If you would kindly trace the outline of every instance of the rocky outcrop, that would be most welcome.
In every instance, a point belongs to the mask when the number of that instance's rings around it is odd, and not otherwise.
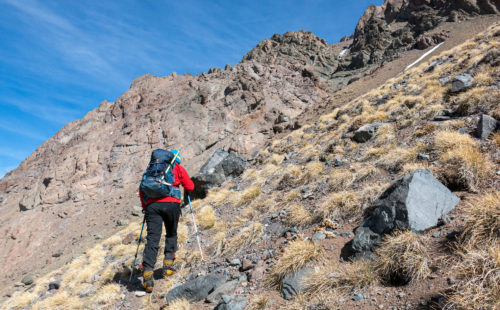
[[[215,152],[200,169],[199,173],[192,177],[192,179],[195,185],[195,190],[190,194],[194,198],[204,198],[206,195],[209,189],[221,185],[226,179],[240,175],[245,169],[247,164],[246,160],[238,156],[233,152],[226,152],[222,150],[216,150]]]
[[[378,6],[371,5],[361,18],[356,28],[350,55],[339,67],[355,69],[371,64],[375,64],[394,59],[402,51],[414,48],[424,49],[434,44],[440,43],[446,39],[446,34],[438,33],[426,35],[425,32],[432,30],[444,21],[456,21],[472,15],[483,14],[498,14],[500,7],[500,2],[493,0],[474,0],[452,1],[441,0],[437,1],[425,0],[386,0],[382,5]]]

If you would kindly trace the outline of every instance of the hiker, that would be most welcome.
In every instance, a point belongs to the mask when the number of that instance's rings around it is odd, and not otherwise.
[[[181,184],[188,193],[194,189],[194,185],[185,169],[180,165],[181,159],[179,152],[176,150],[169,151],[158,149],[152,152],[151,159],[147,169],[142,178],[139,194],[147,226],[147,232],[146,245],[143,254],[143,286],[147,292],[152,292],[154,284],[153,278],[154,268],[156,262],[162,230],[162,221],[165,226],[166,232],[163,266],[163,278],[176,273],[172,267],[174,263],[177,246],[177,229],[179,218],[181,214],[181,195],[180,186]]]

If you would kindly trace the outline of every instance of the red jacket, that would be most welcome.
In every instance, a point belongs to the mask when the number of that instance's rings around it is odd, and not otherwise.
[[[188,193],[194,190],[194,184],[186,171],[180,164],[175,164],[174,169],[174,176],[175,180],[172,185],[176,186],[181,184]],[[139,194],[143,210],[144,210],[147,205],[156,202],[175,202],[180,203],[180,200],[176,198],[167,196],[167,197],[148,199],[144,204],[143,197],[144,193],[139,189]]]

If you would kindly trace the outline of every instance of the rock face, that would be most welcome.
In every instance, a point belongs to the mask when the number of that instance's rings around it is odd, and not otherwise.
[[[210,157],[200,170],[199,173],[192,177],[192,179],[195,185],[195,189],[191,195],[195,198],[204,198],[210,188],[218,186],[224,182],[228,178],[238,176],[245,170],[247,163],[245,159],[239,157],[233,152],[229,153],[219,149]]]
[[[373,205],[371,209],[370,215],[356,232],[352,248],[356,251],[364,251],[371,250],[379,240],[379,236],[392,232],[395,229],[403,230],[410,229],[414,231],[422,231],[436,225],[439,219],[446,215],[450,211],[458,204],[459,198],[436,179],[434,177],[428,169],[420,169],[403,177],[388,188],[378,199]]]
[[[303,112],[330,101],[330,94],[397,56],[399,51],[414,48],[418,38],[425,44],[434,44],[442,39],[426,33],[443,21],[458,19],[470,14],[498,13],[499,2],[490,0],[435,1],[425,0],[387,0],[381,7],[371,6],[362,17],[351,40],[330,45],[308,31],[290,32],[262,41],[236,65],[210,69],[207,74],[192,75],[188,74],[159,77],[148,74],[135,79],[128,90],[114,102],[105,101],[81,119],[67,124],[54,136],[40,146],[14,170],[0,180],[0,221],[2,229],[0,240],[0,283],[19,278],[21,274],[43,267],[51,254],[41,250],[46,246],[46,240],[51,240],[52,251],[68,253],[94,241],[91,230],[105,235],[112,229],[110,223],[126,218],[130,213],[130,207],[138,204],[137,191],[139,179],[147,164],[152,150],[159,148],[180,150],[184,165],[192,176],[216,149],[234,152],[247,159],[276,132],[296,128]],[[493,50],[487,62],[497,62],[497,52]]]
[[[399,52],[413,48],[418,48],[422,49],[441,42],[447,37],[443,34],[422,35],[427,31],[432,30],[444,21],[456,21],[469,15],[486,14],[497,14],[500,9],[500,2],[493,0],[434,1],[428,0],[387,0],[380,6],[371,5],[361,18],[356,28],[350,56],[340,66],[355,69],[368,65],[390,60],[397,56]]]
[[[166,294],[165,299],[169,302],[178,299],[184,298],[192,302],[195,302],[203,300],[212,292],[226,282],[226,278],[221,275],[209,274],[209,275],[193,279],[179,286],[175,287]]]

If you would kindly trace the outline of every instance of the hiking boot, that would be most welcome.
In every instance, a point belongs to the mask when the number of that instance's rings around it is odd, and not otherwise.
[[[154,271],[152,270],[145,270],[143,273],[143,286],[146,292],[151,293],[153,290],[154,284],[153,275]]]
[[[167,278],[167,277],[172,275],[175,274],[175,269],[172,268],[172,266],[174,262],[174,260],[169,259],[165,259],[163,262],[163,278]]]

